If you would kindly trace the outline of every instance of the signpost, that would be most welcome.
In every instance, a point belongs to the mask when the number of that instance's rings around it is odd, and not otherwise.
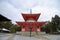
[[[30,25],[30,36],[31,38],[32,27]]]
[[[31,24],[32,25],[30,21],[30,38],[31,36],[32,28]],[[32,9],[30,9],[30,14],[32,14]]]

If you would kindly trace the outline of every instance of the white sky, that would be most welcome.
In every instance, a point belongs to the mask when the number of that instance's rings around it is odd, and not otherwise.
[[[38,21],[50,21],[52,17],[56,14],[60,16],[60,0],[0,0],[0,14],[1,14],[10,19],[14,22],[19,21],[24,21],[22,16],[21,13],[30,13],[30,9],[32,9],[32,13],[41,13],[41,15]]]

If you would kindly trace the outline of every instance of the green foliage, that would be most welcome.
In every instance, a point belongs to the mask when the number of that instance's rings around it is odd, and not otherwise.
[[[8,21],[3,21],[1,22],[0,23],[0,29],[4,28],[10,30],[11,33],[13,33],[19,30],[20,29],[19,26],[12,24],[12,22]]]
[[[52,18],[52,23],[57,27],[55,28],[59,30],[56,31],[60,30],[60,17],[57,15],[56,14],[54,18]]]
[[[58,32],[57,28],[58,29],[60,30],[60,17],[57,15],[56,14],[54,18],[52,18],[52,21],[47,24],[46,27],[46,32],[49,33]]]
[[[60,31],[60,25],[59,23],[58,28]]]
[[[13,33],[19,30],[19,27],[16,25],[14,25],[9,28],[9,29],[11,33]]]
[[[0,28],[4,28],[9,29],[12,25],[12,23],[8,21],[4,21],[0,22]]]

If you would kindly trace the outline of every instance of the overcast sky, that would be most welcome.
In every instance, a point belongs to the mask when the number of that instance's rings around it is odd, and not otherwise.
[[[19,21],[24,21],[23,17],[22,17],[21,13],[28,13],[26,14],[30,13],[30,9],[32,9],[32,13],[41,13],[41,15],[39,19],[37,20],[40,21],[50,21],[53,16],[57,14],[58,15],[60,16],[60,0],[0,0],[0,14],[1,14],[6,17],[10,19],[14,22]]]

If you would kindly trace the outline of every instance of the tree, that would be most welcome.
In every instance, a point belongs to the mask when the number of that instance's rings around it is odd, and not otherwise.
[[[52,23],[55,25],[57,31],[59,31],[57,29],[59,29],[60,28],[59,24],[60,26],[60,17],[57,15],[56,14],[54,18],[52,18]]]
[[[47,24],[46,27],[46,32],[49,33],[58,32],[57,28],[58,29],[60,29],[60,17],[57,15],[56,14],[54,18],[52,18],[52,21]]]
[[[14,25],[9,28],[9,29],[11,33],[15,33],[15,32],[20,30],[19,26],[15,25]]]
[[[8,29],[9,31],[13,33],[17,31],[20,31],[20,27],[17,25],[11,23],[13,22],[7,21],[3,21],[1,22],[0,23],[0,30],[2,30],[2,28]]]
[[[13,24],[9,21],[2,21],[0,24],[0,28],[5,28],[9,30],[9,29]]]

